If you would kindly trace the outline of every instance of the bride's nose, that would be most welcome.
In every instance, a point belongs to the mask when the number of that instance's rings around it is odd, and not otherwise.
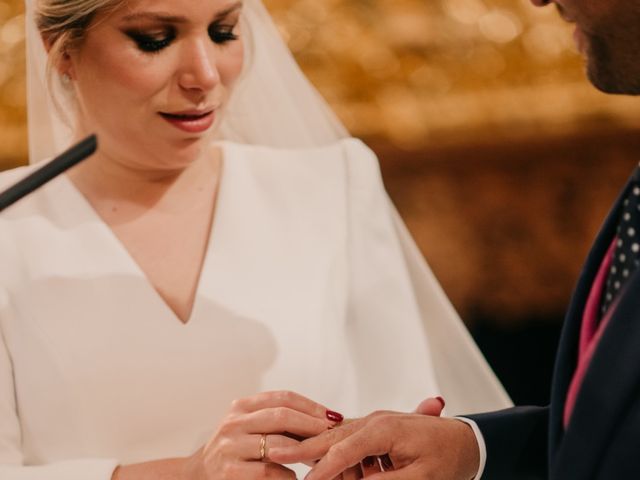
[[[181,87],[188,90],[198,90],[207,91],[213,89],[220,81],[220,76],[217,64],[215,47],[209,39],[199,39],[191,41],[182,53],[182,58],[181,67],[179,75],[179,82]]]

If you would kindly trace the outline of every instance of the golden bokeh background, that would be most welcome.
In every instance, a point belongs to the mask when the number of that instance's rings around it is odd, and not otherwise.
[[[24,33],[24,8],[23,1],[0,1],[0,126],[0,167],[24,162],[27,155],[26,109],[25,56]]]
[[[526,0],[264,0],[299,63],[354,135],[363,138],[379,154],[387,188],[440,281],[517,401],[543,401],[562,315],[589,245],[617,191],[637,159],[640,142],[640,102],[632,98],[600,94],[585,79],[583,63],[573,44],[571,26],[562,23],[553,7],[536,9]],[[25,163],[27,155],[23,0],[0,0],[0,169]]]
[[[458,144],[484,138],[509,139],[532,135],[559,136],[579,130],[615,126],[636,127],[640,124],[639,104],[623,97],[609,97],[594,91],[584,79],[582,61],[575,51],[570,26],[563,23],[553,8],[536,9],[523,0],[265,0],[283,35],[305,71],[354,134],[365,139],[381,139],[401,148],[415,149],[430,145]],[[0,5],[0,117],[3,127],[0,136],[0,157],[6,162],[26,156],[23,0],[2,0]]]
[[[560,20],[554,8],[535,8],[526,0],[267,0],[285,37],[305,70],[356,136],[385,138],[401,147],[414,149],[430,144],[457,143],[489,136],[503,138],[531,135],[559,135],[611,121],[617,124],[638,126],[638,104],[621,97],[608,97],[594,91],[584,79],[582,61],[575,51],[571,28]]]

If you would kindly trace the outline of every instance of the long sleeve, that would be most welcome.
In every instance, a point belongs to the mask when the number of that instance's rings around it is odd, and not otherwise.
[[[540,480],[548,478],[547,468],[548,407],[516,407],[510,409],[488,413],[468,416],[471,420],[475,421],[483,435],[486,448],[486,461],[483,478],[494,480]]]
[[[425,396],[440,395],[426,338],[394,225],[376,157],[362,142],[353,139],[342,142],[347,171],[349,278],[349,349],[358,369],[358,388],[362,413],[377,409],[413,410]]]
[[[357,333],[365,339],[354,343],[354,352],[364,349],[379,348],[375,364],[364,370],[385,372],[385,381],[408,397],[419,400],[436,393],[446,398],[448,415],[499,409],[513,405],[497,380],[414,243],[385,191],[377,158],[362,142],[355,140],[343,141],[347,160],[349,200],[351,277],[352,281],[350,301],[354,323],[359,326]],[[407,407],[414,409],[417,403]]]
[[[5,480],[109,480],[118,462],[111,459],[71,459],[43,465],[33,466],[25,465],[26,461],[22,449],[22,441],[21,426],[19,417],[13,367],[4,330],[0,328],[0,479]],[[5,323],[6,317],[11,312],[9,298],[5,289],[0,288],[0,327]]]
[[[0,464],[22,464],[22,455],[19,447],[21,443],[21,438],[20,427],[17,415],[15,392],[13,377],[13,371],[3,331],[0,328]],[[8,296],[5,290],[0,287],[0,316],[8,309]]]

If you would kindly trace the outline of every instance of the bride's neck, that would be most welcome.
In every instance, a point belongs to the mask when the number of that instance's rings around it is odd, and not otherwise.
[[[92,157],[76,167],[68,173],[69,177],[82,193],[95,200],[107,198],[124,200],[137,203],[147,203],[152,199],[158,199],[169,192],[181,196],[202,188],[210,182],[211,177],[218,177],[221,169],[221,153],[218,148],[213,148],[208,155],[203,155],[187,165],[176,168],[158,168],[141,166],[118,161],[99,154]]]

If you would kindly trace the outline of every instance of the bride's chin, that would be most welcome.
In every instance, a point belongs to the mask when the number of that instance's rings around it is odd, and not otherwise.
[[[157,152],[156,157],[161,165],[170,169],[175,168],[179,169],[188,167],[203,157],[208,150],[207,146],[211,145],[212,142],[209,138],[206,142],[200,139],[195,141],[191,140],[183,140],[174,144],[167,148]]]

